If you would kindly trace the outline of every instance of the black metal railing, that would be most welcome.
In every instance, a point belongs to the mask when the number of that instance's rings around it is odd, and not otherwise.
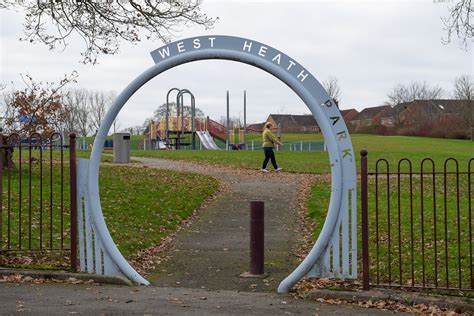
[[[54,265],[63,260],[48,262],[48,255],[55,253],[63,254],[58,258],[69,258],[71,269],[76,270],[77,266],[76,205],[73,199],[76,193],[76,185],[75,172],[76,165],[75,148],[75,135],[71,133],[67,146],[63,141],[63,137],[58,133],[53,133],[46,137],[36,133],[23,137],[19,134],[14,133],[9,135],[0,135],[0,263],[4,264],[13,263],[35,263],[32,257],[42,257],[45,265]],[[23,257],[21,261],[14,261],[19,257]],[[68,151],[68,156],[65,160],[65,151]]]
[[[400,159],[397,163],[396,169],[391,171],[389,160],[381,158],[375,161],[375,172],[368,171],[368,153],[364,149],[361,154],[362,251],[363,283],[365,290],[371,285],[387,286],[465,290],[474,290],[472,235],[472,209],[473,199],[472,176],[474,172],[474,158],[468,159],[465,171],[461,171],[458,160],[451,158],[446,159],[441,170],[437,170],[435,160],[428,158],[421,160],[418,170],[414,170],[412,161],[406,158]]]

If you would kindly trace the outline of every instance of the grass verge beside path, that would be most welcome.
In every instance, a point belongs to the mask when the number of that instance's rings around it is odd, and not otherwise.
[[[398,160],[405,157],[411,159],[414,167],[419,165],[423,158],[430,157],[434,159],[438,167],[438,171],[442,168],[444,160],[450,157],[458,158],[461,168],[467,169],[467,161],[474,156],[474,143],[467,140],[457,140],[419,137],[360,135],[354,134],[352,137],[357,163],[357,170],[360,171],[360,158],[359,153],[362,148],[369,150],[369,167],[379,158],[385,158],[391,163],[391,170],[395,170]],[[227,166],[234,166],[240,168],[259,170],[263,159],[263,154],[261,150],[251,151],[226,151],[184,150],[176,151],[172,150],[152,151],[143,151],[133,150],[132,155],[167,159],[195,161]],[[277,161],[286,172],[309,173],[323,174],[330,172],[327,152],[291,152],[285,147],[282,151],[276,152]],[[401,168],[407,168],[406,162]],[[448,167],[453,169],[453,163]]]
[[[413,193],[412,206],[413,212],[411,214],[409,192],[410,180],[406,177],[401,179],[401,184],[402,191],[399,203],[397,196],[397,178],[390,179],[390,208],[388,208],[386,185],[385,179],[379,179],[378,220],[376,215],[375,184],[375,179],[371,178],[369,182],[369,199],[368,203],[369,217],[369,249],[370,271],[372,282],[376,282],[378,277],[381,284],[388,284],[391,272],[391,283],[398,283],[401,272],[402,284],[411,285],[412,271],[411,261],[413,261],[413,275],[416,285],[423,285],[423,261],[426,285],[435,286],[435,239],[436,241],[436,264],[438,284],[442,287],[446,285],[446,268],[449,272],[448,279],[451,289],[459,286],[459,269],[458,254],[460,254],[461,282],[463,288],[470,288],[470,275],[469,271],[470,259],[469,236],[470,232],[469,223],[469,209],[467,196],[468,178],[464,176],[459,179],[459,196],[459,223],[457,219],[457,200],[454,188],[454,178],[448,178],[447,184],[449,192],[446,199],[446,212],[444,207],[443,186],[439,184],[436,188],[436,195],[435,199],[430,189],[432,185],[431,178],[424,179],[424,200],[420,200],[420,177],[413,177]],[[324,223],[331,194],[329,181],[321,180],[313,186],[308,202],[309,216],[315,223],[313,234],[314,240],[318,237]],[[358,215],[359,231],[360,235],[361,214],[359,210]],[[436,213],[433,212],[433,200],[436,200]],[[401,251],[401,271],[399,267],[399,255]],[[447,219],[446,232],[444,222],[445,215]],[[437,226],[436,235],[434,231],[435,221]],[[390,209],[390,219],[386,210]],[[361,239],[357,249],[361,249]],[[378,231],[375,225],[378,221]],[[390,254],[388,253],[390,239]],[[422,203],[424,203],[422,216]],[[379,235],[378,241],[375,233]]]
[[[117,166],[102,166],[101,171],[101,197],[104,214],[112,236],[124,256],[128,256],[138,251],[158,244],[161,238],[174,231],[180,223],[192,215],[194,210],[200,207],[203,202],[218,189],[218,181],[213,178],[199,174],[148,168],[136,168]]]
[[[193,214],[194,210],[200,207],[204,201],[218,189],[218,181],[210,177],[193,173],[134,167],[104,165],[100,169],[100,185],[101,203],[109,230],[120,251],[127,257],[148,247],[159,244],[161,238],[175,231],[178,225]],[[22,163],[22,193],[20,198],[19,185],[18,160],[16,161],[17,169],[10,171],[10,182],[11,192],[8,204],[6,170],[3,179],[3,212],[1,213],[3,226],[1,240],[3,249],[7,249],[7,240],[15,250],[21,237],[23,248],[28,245],[29,225],[30,227],[28,184],[29,180],[28,165]],[[49,198],[51,189],[49,185],[50,173],[49,166],[43,168],[42,209],[40,205],[40,172],[38,164],[32,164],[32,182],[31,232],[33,248],[39,248],[40,224],[40,209],[42,214],[43,246],[49,245],[51,241],[49,216],[50,208]],[[60,198],[60,167],[56,162],[53,166],[53,202],[52,243],[55,248],[59,247],[61,238],[61,217],[59,204]],[[69,199],[68,164],[64,169],[65,175],[64,196],[64,228],[63,235],[65,247],[69,247],[70,238]],[[7,231],[6,225],[9,219],[11,224],[10,240]],[[20,236],[18,230],[20,220],[23,228]],[[5,208],[10,205],[10,212]],[[60,266],[65,263],[55,262]],[[20,218],[20,207],[23,214]]]

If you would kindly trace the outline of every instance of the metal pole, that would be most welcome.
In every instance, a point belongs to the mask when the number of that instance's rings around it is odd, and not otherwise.
[[[6,154],[5,156],[4,143],[4,137],[1,130],[0,131],[0,264],[3,264],[3,209],[3,178],[4,158],[7,165],[7,167],[9,162],[5,160]],[[20,147],[21,145],[21,140],[20,142]],[[10,170],[7,171],[10,172]],[[9,236],[6,237],[9,238]],[[9,222],[8,225],[10,224]]]
[[[165,137],[168,144],[169,142],[169,96],[171,92],[176,90],[177,91],[179,92],[181,90],[178,88],[173,88],[169,90],[166,97],[166,118],[165,133]]]
[[[180,146],[179,141],[180,135],[179,124],[180,108],[180,96],[179,91],[176,97],[176,111],[177,115],[176,120],[176,132],[175,145],[175,149],[179,149]]]
[[[192,135],[191,133],[192,141],[192,149],[194,150],[196,149],[195,138],[195,99],[193,95],[191,93],[191,115],[192,119],[191,124],[191,129]]]
[[[226,124],[226,150],[229,150],[229,146],[230,142],[229,139],[230,135],[229,130],[230,126],[229,117],[229,91],[227,91],[226,94],[226,105],[227,109]]]
[[[254,140],[252,140],[252,151],[254,151]]]
[[[361,159],[361,195],[362,229],[362,247],[363,281],[363,290],[370,290],[369,271],[369,257],[368,218],[368,191],[367,158],[368,152],[364,149],[360,151]]]
[[[77,271],[77,212],[77,182],[76,173],[76,135],[73,133],[69,133],[70,169],[70,222],[71,252],[71,270]]]
[[[250,260],[250,273],[255,275],[264,274],[264,201],[251,201],[250,204]]]
[[[183,93],[182,95],[180,90],[180,94],[181,110],[181,138],[184,138],[185,136],[185,120],[184,103],[184,98]]]
[[[279,141],[280,143],[281,141],[281,137],[282,131],[281,126],[281,122],[276,126],[278,126],[277,137]],[[279,146],[278,144],[277,149],[280,150],[280,145]]]
[[[246,137],[247,132],[246,115],[246,90],[244,90],[244,133],[243,142],[245,150],[247,150],[247,146]]]
[[[300,141],[300,151],[303,151],[303,141]]]

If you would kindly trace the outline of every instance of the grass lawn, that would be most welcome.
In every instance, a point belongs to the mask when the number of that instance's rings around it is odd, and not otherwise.
[[[414,188],[413,203],[413,223],[411,219],[409,195],[402,194],[400,200],[400,219],[398,215],[397,183],[395,178],[391,179],[390,224],[388,226],[387,203],[381,200],[388,194],[380,191],[379,214],[376,220],[374,195],[374,179],[370,180],[369,207],[371,269],[372,281],[376,283],[377,269],[380,283],[388,283],[389,269],[392,283],[400,281],[399,255],[401,250],[401,266],[402,284],[410,284],[412,276],[411,261],[414,265],[413,276],[417,285],[422,284],[423,266],[424,261],[425,283],[435,284],[434,234],[433,193],[428,191],[430,180],[424,180],[425,197],[423,201],[425,206],[423,225],[425,230],[422,237],[420,178],[415,177],[412,184]],[[457,221],[457,210],[454,177],[448,176],[448,191],[446,203],[447,232],[444,228],[444,204],[442,178],[438,178],[436,197],[437,212],[436,217],[437,226],[436,237],[436,264],[438,283],[441,287],[446,285],[445,269],[449,271],[449,286],[457,286],[459,281],[458,268],[458,251],[461,257],[462,287],[469,287],[469,266],[467,176],[460,176],[460,222]],[[474,155],[474,143],[466,140],[455,140],[417,137],[362,135],[353,135],[353,141],[358,163],[357,168],[360,169],[358,152],[363,148],[369,151],[369,170],[374,171],[376,159],[384,158],[389,161],[391,172],[396,171],[398,160],[407,157],[413,162],[413,170],[419,170],[421,159],[431,157],[436,163],[436,171],[442,171],[444,160],[451,157],[458,159],[460,171],[467,171],[467,163]],[[133,151],[133,155],[157,157],[161,158],[205,162],[258,170],[262,159],[262,151]],[[297,152],[281,151],[276,154],[279,163],[285,171],[307,173],[328,173],[328,155],[323,152]],[[308,203],[310,216],[317,223],[314,235],[318,236],[325,219],[330,196],[330,182],[315,183]],[[401,189],[406,192],[409,186],[409,178],[401,178]],[[379,223],[379,244],[377,249],[375,229],[377,219]],[[388,232],[390,226],[390,260],[388,256]],[[453,171],[455,165],[451,162],[448,166],[448,170]],[[402,171],[407,169],[407,163],[402,163]],[[400,220],[401,234],[398,233],[398,224]],[[425,165],[425,170],[430,171],[429,165]],[[460,237],[458,250],[458,230]],[[410,231],[413,225],[413,237]],[[383,180],[378,186],[383,187]]]
[[[432,157],[440,168],[445,159],[455,156],[459,161],[461,166],[467,169],[467,161],[474,156],[474,143],[467,140],[456,140],[416,137],[394,136],[360,135],[355,134],[352,138],[357,162],[357,170],[359,170],[359,153],[361,149],[367,149],[369,153],[369,163],[383,157],[391,162],[392,168],[396,168],[396,162],[403,157],[409,157],[415,166],[418,166],[421,160],[426,157]],[[189,160],[257,170],[261,168],[263,157],[261,150],[251,151],[226,151],[186,150],[174,151],[170,150],[154,151],[143,151],[133,150],[131,155],[180,160]],[[311,173],[329,173],[328,153],[324,152],[291,152],[286,148],[276,153],[277,160],[286,172]],[[302,137],[317,136],[322,135],[301,134]],[[296,139],[296,135],[291,136]]]
[[[468,287],[469,261],[468,234],[469,230],[467,207],[467,177],[460,177],[460,219],[458,223],[453,179],[450,175],[447,186],[449,191],[446,202],[447,231],[443,224],[445,213],[441,177],[437,184],[436,201],[437,212],[436,216],[437,230],[434,234],[433,193],[428,191],[430,180],[425,181],[425,207],[424,222],[421,221],[421,211],[420,178],[414,178],[413,223],[409,197],[405,194],[401,195],[399,217],[396,178],[391,179],[390,224],[388,224],[386,192],[380,190],[379,217],[375,214],[374,181],[370,179],[369,206],[370,263],[372,282],[376,282],[377,272],[381,283],[388,282],[389,270],[393,281],[399,282],[399,252],[402,258],[402,284],[408,284],[412,278],[411,260],[415,267],[413,274],[417,284],[421,284],[423,261],[427,283],[433,284],[436,265],[439,285],[444,286],[446,282],[445,269],[449,270],[449,282],[451,286],[458,286],[458,251],[461,255],[462,285]],[[100,178],[103,210],[112,235],[121,250],[126,256],[157,243],[159,239],[170,232],[211,194],[217,189],[218,183],[211,178],[200,175],[142,168],[102,166]],[[391,172],[396,171],[398,159],[406,157],[412,160],[414,170],[419,170],[420,161],[427,156],[435,159],[437,171],[442,171],[444,160],[450,157],[458,158],[460,171],[467,171],[467,161],[474,156],[474,145],[471,141],[398,136],[353,135],[352,136],[359,171],[359,151],[364,148],[369,151],[369,170],[374,171],[376,159],[385,158],[389,161]],[[142,151],[132,150],[132,155],[179,160],[187,160],[248,169],[259,170],[263,155],[261,151],[203,151],[196,150]],[[279,164],[288,172],[325,174],[329,172],[327,152],[291,152],[285,148],[276,153]],[[330,196],[330,182],[315,183],[308,202],[310,215],[316,222],[315,237],[319,234],[325,219]],[[284,141],[304,141],[321,139],[321,135],[307,134],[283,134]],[[53,243],[61,238],[56,232],[60,224],[59,212],[54,204]],[[33,171],[33,195],[38,196],[39,171],[37,165]],[[18,210],[18,189],[10,200],[12,209]],[[36,223],[39,219],[39,205],[34,204],[32,215]],[[405,176],[401,180],[401,188],[409,188],[409,179]],[[379,243],[377,248],[375,222],[379,222]],[[90,151],[78,151],[78,157],[90,157]],[[388,229],[391,233],[390,242],[391,255],[388,259]],[[22,198],[23,208],[28,206],[28,198],[24,194]],[[261,140],[259,134],[249,134],[249,139]],[[10,219],[16,228],[19,223],[18,216]],[[28,176],[23,169],[23,186],[27,183]],[[28,217],[23,217],[22,227],[28,227]],[[2,219],[7,221],[4,202]],[[49,178],[49,171],[45,169],[42,177]],[[5,248],[6,232],[4,228],[2,235]],[[60,177],[56,164],[54,178]],[[112,161],[111,157],[103,156],[102,161]],[[33,235],[38,233],[38,226],[32,228]],[[47,233],[49,223],[43,222],[44,228]],[[34,244],[38,245],[39,237],[35,235]],[[18,243],[18,234],[11,241]],[[449,170],[453,171],[454,165],[450,162]],[[46,197],[49,193],[47,187],[43,193]],[[44,210],[49,210],[46,198]],[[17,189],[19,182],[10,184]],[[437,260],[435,264],[435,235]],[[458,250],[458,231],[461,237]],[[398,235],[398,221],[402,231]],[[70,228],[66,225],[64,235]],[[43,241],[49,242],[47,234]],[[385,186],[381,179],[380,188]],[[423,236],[421,226],[423,222],[424,228]],[[69,155],[65,152],[65,162]],[[24,230],[21,238],[26,238]],[[410,231],[413,225],[413,237]]]
[[[215,179],[197,174],[121,166],[102,166],[100,170],[101,198],[104,215],[113,238],[124,255],[128,256],[140,250],[159,243],[160,239],[176,229],[181,222],[192,214],[193,210],[199,207],[207,197],[217,190],[218,184]],[[59,249],[63,237],[64,247],[68,249],[70,240],[68,164],[64,169],[63,215],[61,217],[60,198],[60,167],[56,162],[53,166],[53,204],[50,203],[51,186],[49,185],[50,173],[49,165],[44,165],[41,178],[39,164],[32,164],[31,189],[31,209],[28,186],[30,177],[27,164],[22,164],[21,183],[22,192],[20,197],[18,162],[16,160],[17,168],[10,172],[10,195],[8,195],[8,172],[4,170],[2,199],[3,203],[1,218],[3,223],[1,233],[1,247],[6,250],[10,244],[11,249],[17,249],[21,241],[22,249],[30,247],[30,235],[32,249],[40,248],[40,239],[44,248],[50,245]],[[43,182],[43,189],[40,193],[40,178]],[[9,221],[11,229],[10,233],[6,227]],[[52,221],[48,220],[51,211]],[[39,234],[42,226],[43,233]],[[40,196],[43,200],[40,205]]]
[[[436,194],[433,194],[431,177],[424,178],[423,188],[424,192],[422,201],[420,177],[413,177],[412,183],[413,191],[412,206],[410,207],[409,187],[411,182],[407,176],[400,179],[401,195],[398,203],[398,185],[396,176],[390,177],[390,204],[387,199],[387,182],[384,176],[379,177],[379,199],[375,200],[375,181],[374,177],[369,178],[369,252],[371,281],[375,283],[386,284],[390,283],[410,285],[412,280],[412,272],[416,285],[422,285],[424,269],[426,285],[434,286],[436,273],[439,286],[444,287],[448,281],[450,287],[458,287],[460,279],[462,287],[470,288],[469,208],[468,189],[468,178],[465,174],[459,177],[459,222],[457,218],[458,205],[456,198],[455,175],[448,175],[446,184],[447,192],[445,205],[443,185],[444,181],[442,176],[436,178]],[[314,185],[308,202],[309,210],[309,215],[316,223],[313,237],[317,238],[325,220],[330,196],[330,182],[321,182]],[[361,215],[359,209],[359,234],[360,232]],[[401,251],[401,272],[400,269],[400,249]],[[449,270],[447,279],[445,269]],[[359,250],[362,242],[359,238]],[[433,209],[436,204],[436,215]],[[412,260],[415,269],[411,268]],[[459,277],[459,266],[462,270]],[[444,225],[445,216],[448,221]],[[461,258],[459,265],[458,254]],[[434,229],[436,221],[436,233]],[[400,207],[400,217],[398,212]],[[390,256],[388,250],[390,246]]]

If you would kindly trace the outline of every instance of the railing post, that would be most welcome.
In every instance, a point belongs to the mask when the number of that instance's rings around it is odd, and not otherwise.
[[[70,231],[71,237],[71,270],[77,271],[77,188],[76,149],[76,136],[74,133],[70,133],[69,135],[70,173],[70,223],[71,227]]]
[[[369,251],[368,228],[368,191],[367,158],[368,152],[364,149],[360,151],[361,159],[361,195],[362,229],[362,257],[363,279],[363,290],[370,290],[369,269]]]
[[[250,260],[251,258],[250,267],[250,273],[254,275],[260,275],[264,273],[264,201],[251,201],[250,204]]]
[[[4,139],[1,128],[0,131],[0,265],[3,264],[3,247],[2,249],[3,243],[3,212],[2,214],[3,208],[3,171],[5,155],[4,144]]]

